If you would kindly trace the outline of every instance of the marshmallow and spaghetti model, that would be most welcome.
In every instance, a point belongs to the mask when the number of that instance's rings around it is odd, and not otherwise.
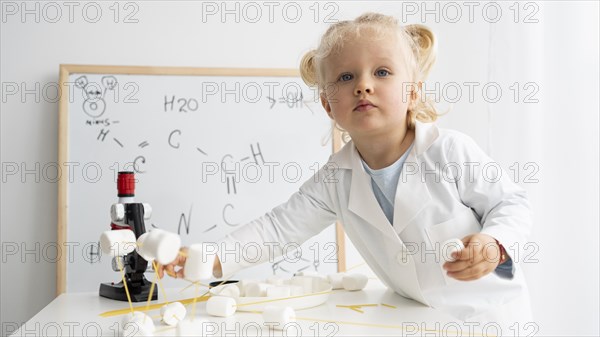
[[[181,241],[178,235],[160,230],[153,230],[147,233],[144,221],[150,219],[152,210],[149,204],[135,202],[135,177],[133,172],[119,172],[117,184],[119,201],[111,206],[111,230],[102,233],[100,240],[100,246],[103,253],[113,257],[113,270],[125,273],[122,282],[101,283],[99,291],[100,296],[122,301],[140,302],[148,299],[150,292],[151,284],[144,275],[148,268],[148,262],[152,263],[155,259],[160,263],[169,263],[173,261],[179,252]],[[152,295],[152,300],[158,299],[155,291]]]

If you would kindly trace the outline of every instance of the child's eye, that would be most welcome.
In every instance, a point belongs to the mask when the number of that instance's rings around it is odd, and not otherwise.
[[[340,81],[348,81],[352,79],[354,77],[350,74],[346,73],[347,74],[342,74],[339,78]]]
[[[376,71],[377,76],[388,76],[390,74],[388,70],[382,69]]]

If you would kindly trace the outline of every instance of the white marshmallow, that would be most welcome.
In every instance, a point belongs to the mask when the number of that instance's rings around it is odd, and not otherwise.
[[[135,235],[133,231],[128,229],[124,229],[122,230],[111,230],[103,232],[100,237],[100,246],[103,253],[112,257],[120,256],[124,256],[132,252],[136,247],[136,240]]]
[[[285,279],[281,277],[277,276],[273,276],[268,278],[267,279],[267,283],[274,285],[278,285],[278,286],[286,284],[285,283]]]
[[[444,242],[441,246],[441,255],[443,260],[448,262],[452,262],[456,260],[456,259],[452,257],[452,254],[461,250],[465,248],[463,242],[459,239],[454,238],[456,239],[451,239]]]
[[[144,233],[138,237],[137,242],[136,250],[138,254],[139,255],[147,261],[150,262],[154,261],[154,256],[153,256],[147,252],[147,248],[145,246],[145,242],[149,234],[147,231],[146,233]]]
[[[156,259],[161,265],[166,265],[174,261],[177,257],[179,253],[181,246],[181,238],[176,234],[168,232],[165,232],[160,241],[156,251]]]
[[[177,325],[176,332],[176,336],[201,336],[203,332],[203,324],[207,322],[199,319],[191,320],[188,319],[180,321]]]
[[[243,279],[239,281],[236,284],[240,290],[240,296],[246,296],[246,294],[245,290],[248,285],[254,283],[258,283],[259,281],[252,279]]]
[[[356,273],[358,274],[345,275],[342,279],[343,288],[347,290],[352,291],[362,290],[366,285],[368,281],[368,278],[363,274],[362,274]]]
[[[236,312],[237,307],[236,302],[233,298],[229,297],[221,296],[213,296],[208,299],[206,306],[207,313],[214,316],[224,317],[228,317],[232,315]]]
[[[160,264],[165,265],[173,262],[179,253],[179,248],[181,248],[181,239],[179,235],[156,228],[147,233],[148,235],[142,239],[142,244],[141,248],[144,259],[148,260],[156,259]],[[144,256],[149,257],[147,259]]]
[[[181,321],[185,318],[187,312],[184,305],[179,302],[175,302],[167,304],[161,307],[161,313],[162,319],[164,323],[170,326],[175,326]]]
[[[269,323],[269,327],[278,330],[283,330],[288,323],[295,322],[295,312],[293,308],[289,307],[281,307],[269,305],[264,308],[263,313],[263,319],[265,323]]]
[[[142,312],[138,311],[134,311],[133,313],[129,313],[124,317],[123,322],[123,336],[150,336],[154,333],[155,329],[154,323],[151,317]]]
[[[176,234],[158,229],[154,229],[149,232],[147,237],[144,240],[143,252],[149,257],[154,257],[161,265],[166,265],[172,262],[178,256],[181,245],[181,238]]]
[[[343,273],[336,273],[334,274],[330,274],[327,276],[328,280],[332,287],[332,289],[344,289],[342,281],[343,277],[347,274]]]
[[[268,297],[283,298],[290,297],[291,293],[291,289],[290,286],[272,286],[266,289],[266,296]]]
[[[267,289],[271,287],[273,287],[273,285],[265,283],[249,283],[245,288],[245,296],[250,297],[263,297],[267,296]]]
[[[290,279],[291,285],[301,286],[303,288],[303,292],[306,293],[312,293],[314,288],[314,284],[317,279],[315,277],[307,276],[295,276]]]
[[[304,287],[296,285],[291,285],[289,286],[290,290],[290,296],[300,296],[305,294],[305,290]]]
[[[214,290],[220,296],[224,296],[236,298],[240,296],[240,291],[238,286],[234,284],[227,284],[216,287]]]
[[[209,279],[213,276],[213,267],[215,259],[215,255],[208,252],[210,252],[204,244],[194,244],[189,247],[184,268],[184,278],[193,282]]]

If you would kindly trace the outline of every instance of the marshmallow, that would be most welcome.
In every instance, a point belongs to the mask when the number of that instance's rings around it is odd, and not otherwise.
[[[147,237],[143,241],[144,245],[142,249],[147,257],[156,259],[161,265],[166,265],[172,262],[178,256],[181,245],[181,238],[176,234],[158,229],[154,229],[149,232]]]
[[[242,279],[236,283],[240,291],[240,296],[246,296],[246,294],[245,290],[248,285],[253,283],[257,283],[260,281],[249,279]]]
[[[456,259],[452,257],[452,254],[465,248],[463,242],[459,239],[454,238],[456,239],[451,239],[444,242],[441,247],[441,255],[444,260],[448,262],[452,262],[456,260]]]
[[[365,275],[356,273],[358,274],[345,275],[342,279],[343,288],[347,290],[352,291],[362,290],[366,285],[368,281],[368,279]]]
[[[226,284],[217,287],[214,289],[215,293],[216,293],[220,296],[234,297],[235,298],[240,297],[240,291],[239,287],[235,284]]]
[[[303,293],[312,293],[314,288],[314,283],[319,279],[314,277],[308,276],[295,276],[290,279],[291,285],[301,286],[303,289]]]
[[[271,287],[273,287],[273,285],[265,283],[249,283],[245,288],[245,296],[250,297],[263,297],[267,296],[267,289]]]
[[[206,306],[207,313],[214,316],[224,317],[228,317],[232,315],[236,312],[237,307],[236,306],[236,302],[233,298],[229,297],[221,296],[213,296],[208,299]]]
[[[291,293],[291,289],[290,286],[272,286],[266,289],[266,296],[268,297],[272,297],[281,298],[290,297]]]
[[[166,265],[174,261],[177,257],[179,253],[181,246],[181,238],[176,234],[168,232],[165,232],[162,236],[157,247],[155,257],[158,262],[163,265]]]
[[[290,290],[290,296],[300,296],[305,294],[305,290],[304,287],[296,285],[291,285],[289,286]]]
[[[134,311],[133,313],[129,313],[124,317],[123,322],[123,336],[152,336],[155,330],[154,322],[153,322],[151,317],[142,312],[138,311]]]
[[[179,302],[174,302],[169,304],[162,306],[161,309],[161,313],[162,319],[164,323],[170,326],[175,326],[186,317],[186,310],[183,304]]]
[[[277,276],[273,276],[269,278],[266,279],[267,283],[274,285],[278,285],[278,286],[286,284],[285,283],[285,279],[281,277]]]
[[[269,327],[278,330],[283,330],[286,324],[293,322],[295,322],[295,312],[293,308],[289,307],[281,307],[270,305],[264,308],[263,313],[263,319],[265,323],[269,323]]]
[[[139,236],[137,240],[137,244],[136,251],[142,258],[149,262],[155,261],[154,260],[154,256],[150,255],[147,251],[147,249],[145,246],[145,242],[149,234],[149,233],[146,232]]]
[[[203,325],[206,321],[198,319],[192,320],[182,320],[177,324],[176,333],[177,336],[201,336],[203,331]]]
[[[343,273],[336,273],[334,274],[330,274],[327,276],[328,280],[332,287],[332,289],[344,289],[342,281],[343,277],[347,274]]]
[[[136,240],[134,232],[128,229],[124,229],[122,230],[111,230],[103,232],[100,237],[100,245],[101,249],[104,254],[109,255],[113,257],[118,256],[124,256],[128,254],[133,251],[136,247]]]
[[[209,279],[213,276],[213,267],[216,254],[207,252],[207,247],[203,244],[194,244],[189,247],[184,268],[184,278],[193,282]]]

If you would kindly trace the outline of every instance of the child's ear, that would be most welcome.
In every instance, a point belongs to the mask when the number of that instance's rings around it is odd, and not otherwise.
[[[416,100],[418,97],[417,93],[421,91],[422,89],[422,84],[424,84],[420,81],[419,81],[416,89],[413,89],[412,93],[411,91],[411,98],[414,100]]]
[[[323,107],[327,113],[330,118],[333,119],[331,112],[331,107],[327,98],[325,94],[326,93],[321,93],[320,96],[321,103]]]

